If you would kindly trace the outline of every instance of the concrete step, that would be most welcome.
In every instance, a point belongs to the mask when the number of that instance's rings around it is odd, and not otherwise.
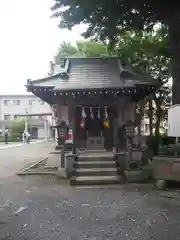
[[[122,182],[121,177],[116,175],[117,176],[83,176],[73,177],[70,182],[71,182],[72,185],[96,185],[113,184],[118,184]]]
[[[92,156],[79,156],[78,160],[83,162],[94,161],[92,162],[99,161],[104,161],[102,162],[107,161],[114,161],[112,157],[104,156],[97,156],[95,157],[91,155]]]
[[[88,161],[82,162],[84,161],[78,161],[77,164],[77,168],[84,168],[86,169],[91,168],[89,169],[94,168],[115,168],[116,166],[116,165],[115,161]]]
[[[109,171],[116,171],[118,170],[114,167],[115,168],[97,168],[91,169],[87,168],[89,169],[83,168],[81,168],[77,169],[77,172],[85,172],[94,171],[95,172],[104,171],[108,172]]]
[[[96,150],[89,150],[87,151],[80,151],[80,155],[78,156],[83,157],[87,157],[89,156],[102,157],[100,156],[105,157],[111,157],[111,159],[114,155],[114,153],[112,152],[110,152],[99,150],[94,151]]]
[[[76,176],[116,176],[117,174],[117,169],[115,168],[94,168],[92,169],[88,168],[90,169],[79,168],[78,170],[77,168],[73,175]]]

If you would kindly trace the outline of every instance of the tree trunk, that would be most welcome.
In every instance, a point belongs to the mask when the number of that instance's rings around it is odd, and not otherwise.
[[[177,14],[172,15],[174,16],[170,16],[167,22],[168,26],[168,32],[170,48],[171,58],[171,74],[173,79],[172,94],[172,103],[175,104],[180,104],[180,32],[178,28],[178,27],[180,24],[180,22],[179,13]]]
[[[138,138],[138,145],[142,144],[141,143],[141,126],[144,113],[144,104],[145,106],[144,102],[139,102],[139,112],[137,116],[138,116],[137,119],[137,124]]]
[[[156,112],[156,118],[155,131],[155,135],[157,138],[158,139],[160,135],[160,129],[161,115],[161,110],[159,106],[158,105]]]
[[[152,100],[150,99],[148,103],[149,107],[149,115],[148,113],[149,117],[149,126],[150,136],[153,136],[153,111]]]
[[[155,149],[154,149],[157,154],[158,148],[159,150],[160,140],[160,131],[161,115],[161,107],[160,105],[156,103],[156,119],[155,128],[155,132],[156,144]]]

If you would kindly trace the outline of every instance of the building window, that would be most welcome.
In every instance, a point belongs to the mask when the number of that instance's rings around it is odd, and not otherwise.
[[[40,120],[44,120],[44,116],[38,116],[39,121]]]
[[[13,100],[13,105],[20,105],[20,100]]]
[[[8,106],[10,104],[10,100],[4,100],[4,106]]]
[[[34,101],[35,103],[35,100],[30,99],[29,101],[29,105],[32,106],[33,104]]]
[[[11,115],[10,114],[6,114],[5,116],[4,114],[4,120],[11,120]]]
[[[40,98],[39,101],[40,105],[44,105],[44,100],[43,102]]]

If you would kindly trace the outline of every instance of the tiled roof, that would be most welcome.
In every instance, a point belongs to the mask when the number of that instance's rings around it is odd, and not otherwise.
[[[130,71],[126,72],[123,71],[124,69],[119,58],[73,58],[68,60],[70,65],[68,70],[69,71],[65,73],[65,77],[62,76],[62,70],[61,74],[57,74],[53,76],[39,80],[32,81],[29,83],[33,86],[54,86],[55,90],[91,89],[112,88],[110,89],[116,88],[131,87],[136,86],[133,84],[141,84],[141,82],[144,84],[152,83],[152,81],[148,79],[143,79],[139,76]]]

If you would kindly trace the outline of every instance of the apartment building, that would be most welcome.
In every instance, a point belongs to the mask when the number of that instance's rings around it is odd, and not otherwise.
[[[50,105],[49,105],[45,102],[33,95],[29,94],[25,94],[23,95],[0,95],[0,127],[3,131],[4,128],[8,128],[12,121],[17,119],[20,118],[25,118],[27,121],[28,127],[32,133],[33,137],[36,138],[40,138],[51,137],[51,127],[53,123],[52,112]]]

